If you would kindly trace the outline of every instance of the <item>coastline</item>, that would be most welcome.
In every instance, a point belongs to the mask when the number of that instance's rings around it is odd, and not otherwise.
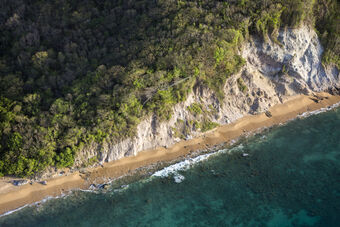
[[[282,104],[274,105],[270,110],[272,117],[267,117],[265,113],[257,115],[249,115],[229,124],[223,125],[194,139],[179,142],[168,148],[160,148],[139,152],[137,156],[128,157],[108,163],[104,163],[103,167],[89,168],[86,173],[76,172],[69,175],[52,178],[47,180],[47,185],[43,185],[38,183],[15,186],[8,182],[11,179],[7,178],[0,180],[0,214],[2,214],[20,207],[40,201],[49,196],[58,196],[73,189],[88,189],[92,183],[103,183],[109,178],[117,178],[139,168],[160,162],[166,162],[174,160],[198,150],[206,149],[215,145],[230,141],[239,137],[244,134],[255,131],[262,128],[284,123],[306,112],[314,111],[340,102],[340,96],[333,96],[327,93],[318,93],[317,97],[327,97],[316,100],[313,96],[300,95],[291,97]]]

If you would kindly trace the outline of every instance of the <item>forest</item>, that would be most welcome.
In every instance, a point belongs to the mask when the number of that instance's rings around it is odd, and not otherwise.
[[[284,27],[293,28],[306,24],[315,27],[325,49],[323,60],[324,64],[333,64],[340,69],[340,3],[336,0],[157,0],[54,0],[47,1],[34,0],[0,0],[0,176],[32,177],[50,167],[72,167],[78,151],[92,142],[102,143],[108,138],[118,141],[134,135],[136,127],[142,118],[153,113],[161,122],[170,119],[173,105],[184,100],[196,85],[206,86],[215,91],[217,97],[223,98],[223,94],[220,90],[227,78],[240,70],[246,61],[238,54],[242,44],[251,36],[257,36],[265,40],[276,40],[279,29]]]

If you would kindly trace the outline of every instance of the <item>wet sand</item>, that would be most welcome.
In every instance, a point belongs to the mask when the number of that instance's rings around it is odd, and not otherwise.
[[[102,183],[109,178],[116,178],[124,175],[141,167],[148,166],[158,162],[171,161],[187,155],[195,151],[206,149],[215,145],[230,141],[237,138],[246,133],[254,132],[259,129],[283,123],[295,118],[302,113],[317,110],[334,104],[340,102],[340,96],[333,96],[327,93],[320,93],[316,95],[320,98],[318,99],[312,96],[299,95],[290,98],[282,104],[278,104],[270,109],[271,117],[269,117],[264,113],[257,115],[252,115],[246,116],[230,124],[221,126],[196,138],[186,141],[179,142],[168,148],[160,148],[139,152],[137,156],[123,158],[119,160],[104,164],[103,167],[90,168],[83,172],[76,172],[67,176],[63,176],[47,179],[47,185],[36,183],[19,186],[11,185],[11,178],[0,178],[0,214],[10,211],[28,204],[40,201],[49,196],[57,196],[73,189],[87,189],[93,183]]]

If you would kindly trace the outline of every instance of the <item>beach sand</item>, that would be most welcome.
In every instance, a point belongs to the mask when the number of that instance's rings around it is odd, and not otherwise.
[[[10,211],[28,204],[40,201],[49,196],[57,196],[70,190],[75,189],[87,189],[93,183],[102,183],[109,178],[117,178],[137,169],[138,168],[161,162],[174,160],[187,155],[194,151],[206,149],[215,145],[230,141],[237,138],[243,134],[253,132],[259,129],[283,123],[295,118],[302,113],[317,110],[334,104],[340,102],[340,96],[333,96],[327,93],[318,93],[319,100],[312,96],[300,95],[291,97],[282,104],[278,104],[270,109],[271,117],[269,117],[264,113],[257,115],[252,115],[246,116],[230,124],[221,126],[196,138],[186,141],[179,142],[168,148],[160,148],[139,152],[137,156],[123,158],[119,160],[104,164],[103,167],[89,168],[85,173],[76,172],[67,176],[63,176],[47,179],[47,185],[36,183],[19,186],[15,186],[11,184],[11,178],[6,178],[0,179],[0,214]]]

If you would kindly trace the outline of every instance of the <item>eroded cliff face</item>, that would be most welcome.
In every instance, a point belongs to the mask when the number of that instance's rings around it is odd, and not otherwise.
[[[230,77],[223,88],[225,96],[221,103],[212,91],[201,86],[196,86],[185,102],[174,105],[172,118],[167,122],[159,122],[155,116],[149,116],[138,125],[136,136],[119,142],[115,141],[106,141],[103,145],[93,144],[85,148],[78,156],[76,161],[78,165],[92,157],[96,156],[100,162],[107,162],[119,159],[125,156],[135,155],[142,150],[150,149],[162,146],[169,146],[182,139],[194,137],[202,134],[202,122],[215,122],[219,124],[228,124],[248,114],[255,114],[265,111],[270,107],[285,100],[287,97],[298,94],[309,94],[313,92],[325,91],[335,87],[340,87],[339,71],[334,67],[323,68],[321,61],[323,49],[314,30],[305,26],[298,29],[288,29],[280,31],[277,43],[269,40],[267,42],[254,38],[244,46],[242,53],[246,63],[241,72]],[[200,114],[189,110],[194,103],[201,108]]]

